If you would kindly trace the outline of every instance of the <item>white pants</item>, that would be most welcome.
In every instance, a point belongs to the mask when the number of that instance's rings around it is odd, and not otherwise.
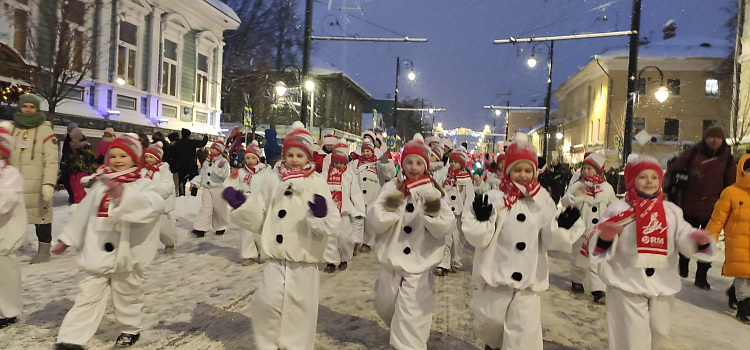
[[[354,244],[353,236],[354,224],[355,219],[348,215],[342,215],[337,237],[329,237],[327,246],[324,258],[326,263],[339,265],[342,261],[346,262],[351,260],[353,256]]]
[[[442,260],[438,267],[445,269],[449,269],[452,267],[458,268],[462,267],[463,245],[461,238],[462,231],[461,226],[461,216],[457,215],[456,227],[450,234],[445,237],[446,244],[444,248],[444,252]]]
[[[360,219],[354,218],[352,223],[353,227],[352,228],[352,239],[355,244],[362,244],[365,242],[364,237],[365,217],[358,218]]]
[[[399,350],[425,350],[430,333],[433,311],[435,284],[434,277],[430,271],[415,275],[404,272],[399,272],[382,267],[375,285],[376,295],[374,303],[376,310],[385,323],[390,327],[390,345]]]
[[[20,264],[14,253],[7,256],[0,256],[0,319],[7,318],[17,317],[22,314],[23,304],[22,298],[21,275]]]
[[[163,214],[159,219],[159,224],[158,222],[159,230],[159,238],[161,242],[165,247],[169,246],[174,247],[177,241],[177,233],[174,225],[171,219],[170,214]]]
[[[261,243],[261,238],[260,234],[254,233],[249,231],[245,229],[239,228],[240,244],[240,255],[242,259],[255,259],[261,261],[266,260],[268,257],[261,253],[260,245]]]
[[[318,264],[300,263],[270,258],[266,261],[261,282],[253,296],[250,310],[255,341],[257,350],[313,350],[317,324],[320,285]]]
[[[738,301],[742,301],[746,298],[750,298],[750,279],[744,278],[734,278],[733,284],[735,288],[735,294]]]
[[[133,271],[103,275],[91,275],[83,280],[80,284],[81,291],[78,295],[74,305],[66,315],[60,328],[57,341],[84,346],[93,337],[104,315],[110,297],[111,295],[114,308],[114,314],[120,333],[135,334],[142,332],[143,301],[142,296],[143,269],[137,268]]]
[[[506,286],[492,287],[485,284],[475,294],[469,304],[475,318],[473,324],[478,336],[483,343],[493,348],[505,350],[542,350],[543,346],[541,322],[540,318],[541,310],[540,298],[537,293],[527,290],[519,290]]]
[[[228,211],[227,204],[222,197],[223,188],[217,188],[211,189],[207,188],[203,188],[202,195],[202,205],[198,213],[195,218],[194,229],[200,231],[217,231],[226,230],[228,226]]]
[[[585,237],[581,237],[572,245],[572,252],[573,260],[571,264],[569,276],[571,282],[582,284],[586,284],[588,279],[587,289],[591,292],[598,291],[606,291],[606,286],[602,280],[598,273],[598,264],[592,264],[587,261],[583,261],[579,256]]]
[[[669,315],[673,305],[674,295],[655,297],[651,298],[626,292],[616,287],[607,286],[607,302],[606,307],[608,324],[609,346],[610,350],[647,350],[655,348],[659,342],[669,334]]]

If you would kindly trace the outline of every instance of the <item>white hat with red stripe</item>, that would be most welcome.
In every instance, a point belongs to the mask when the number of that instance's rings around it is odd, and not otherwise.
[[[364,143],[364,139],[366,136],[371,138],[373,143],[374,145],[374,143],[377,138],[375,134],[372,130],[366,130],[362,135],[363,141]]]
[[[14,145],[13,137],[10,131],[12,128],[12,123],[5,121],[0,124],[0,154],[2,154],[5,159],[9,159]]]
[[[441,140],[440,137],[436,136],[431,136],[427,138],[426,141],[427,144],[430,145],[434,142],[440,143]]]
[[[313,159],[314,140],[311,134],[305,129],[304,125],[299,121],[295,121],[292,125],[293,131],[286,135],[282,149],[282,154],[286,154],[286,151],[290,148],[295,147],[299,148],[305,152],[311,162]]]
[[[260,162],[261,154],[262,154],[257,141],[253,140],[246,148],[245,155],[250,154],[254,155]]]
[[[592,152],[584,159],[583,164],[587,164],[593,167],[597,172],[600,176],[604,171],[605,163],[605,154],[603,150],[599,150],[601,151]]]
[[[468,153],[464,147],[459,147],[451,152],[449,155],[449,160],[454,160],[458,162],[462,165],[463,168],[466,168],[470,162],[470,157]]]
[[[152,144],[146,149],[145,154],[154,156],[159,162],[161,162],[163,157],[164,151],[163,152],[162,142],[160,141],[156,141],[158,142]]]
[[[439,145],[435,145],[431,147],[432,153],[436,155],[436,157],[441,161],[445,152],[445,149]]]
[[[140,140],[138,135],[134,133],[125,133],[116,138],[109,146],[107,153],[109,153],[112,149],[117,148],[121,149],[127,153],[134,161],[140,167],[142,167],[142,160],[143,148]],[[105,158],[109,159],[108,154]]]
[[[331,161],[334,162],[347,163],[349,159],[349,148],[343,139],[335,145],[331,154]]]
[[[323,136],[323,145],[333,145],[335,146],[338,142],[338,140],[335,135],[331,134],[330,134]]]
[[[639,173],[645,170],[653,170],[659,175],[659,188],[661,188],[663,183],[663,171],[657,160],[653,157],[645,155],[633,154],[629,154],[626,165],[624,169],[624,177],[627,191],[631,190],[634,186],[634,181]]]
[[[454,149],[455,147],[454,143],[447,137],[444,137],[440,140],[440,144],[442,147],[446,147],[450,149]]]
[[[412,141],[407,142],[404,147],[401,156],[401,164],[403,167],[403,162],[408,156],[412,155],[416,155],[422,158],[424,160],[427,170],[430,166],[430,157],[431,149],[424,143],[424,139],[421,134],[417,133],[413,137]]]
[[[224,141],[218,140],[219,141],[215,141],[211,146],[211,148],[216,150],[220,153],[223,153],[226,147]]]
[[[514,140],[505,152],[505,165],[504,172],[507,176],[513,167],[520,162],[527,162],[533,166],[535,173],[538,171],[538,160],[536,147],[528,141],[528,135],[520,132],[515,135]]]

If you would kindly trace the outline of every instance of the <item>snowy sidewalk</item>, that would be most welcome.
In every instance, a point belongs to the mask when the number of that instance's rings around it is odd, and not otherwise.
[[[248,309],[252,294],[260,281],[263,265],[240,266],[238,230],[230,228],[223,237],[211,235],[199,240],[188,236],[193,220],[200,206],[200,197],[180,197],[176,213],[179,238],[174,256],[164,256],[162,251],[146,272],[144,332],[135,349],[254,349]],[[346,271],[321,275],[321,294],[316,349],[387,349],[389,332],[373,308],[374,282],[379,268],[374,252],[355,257]],[[77,252],[72,250],[41,265],[28,265],[36,249],[36,239],[30,226],[27,240],[21,253],[25,308],[20,322],[0,332],[0,349],[52,349],[61,322],[78,292],[78,284],[85,276],[76,265]],[[728,309],[724,292],[732,280],[720,277],[720,262],[710,272],[711,291],[700,291],[692,285],[692,278],[683,280],[684,288],[678,295],[672,315],[671,334],[661,349],[667,350],[706,349],[747,349],[750,342],[750,327],[737,322],[732,311]],[[549,258],[551,267],[550,290],[541,293],[545,349],[607,349],[607,327],[604,306],[592,305],[589,295],[571,295],[567,276],[570,254],[555,253]],[[471,326],[472,316],[467,305],[477,285],[471,281],[472,248],[467,247],[463,271],[437,278],[435,313],[428,348],[432,350],[483,349]],[[89,349],[111,349],[118,334],[110,308],[97,333],[89,344]],[[71,214],[68,206],[57,206],[55,212],[52,239],[56,239]]]

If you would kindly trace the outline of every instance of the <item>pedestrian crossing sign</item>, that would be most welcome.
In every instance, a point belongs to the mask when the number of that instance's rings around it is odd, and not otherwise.
[[[244,126],[252,126],[252,108],[246,107],[245,106],[244,111],[243,122]]]

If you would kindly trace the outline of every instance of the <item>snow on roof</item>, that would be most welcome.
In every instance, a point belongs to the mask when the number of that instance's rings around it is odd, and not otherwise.
[[[639,58],[724,58],[730,53],[734,43],[723,39],[702,37],[681,37],[677,36],[669,39],[652,42],[639,47]],[[629,49],[627,45],[623,45],[612,49],[599,55],[600,58],[607,59],[626,57],[629,55]]]
[[[204,1],[212,6],[229,17],[234,20],[238,23],[241,23],[241,21],[237,15],[234,10],[233,10],[227,5],[219,0],[204,0]]]
[[[312,75],[327,76],[325,75],[339,74],[343,75],[356,85],[366,94],[371,97],[372,96],[363,86],[358,83],[343,71],[334,67],[329,63],[314,57],[310,57],[311,61],[310,74]]]

